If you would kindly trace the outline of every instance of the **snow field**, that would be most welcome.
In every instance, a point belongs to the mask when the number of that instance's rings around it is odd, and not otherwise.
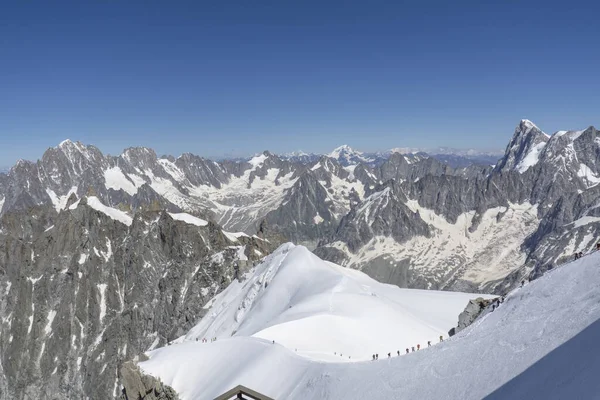
[[[406,356],[388,358],[380,353],[380,360],[354,363],[334,363],[309,359],[282,345],[254,337],[235,336],[208,344],[188,341],[149,352],[150,359],[140,364],[144,371],[158,377],[176,389],[183,399],[211,399],[239,384],[244,385],[274,398],[299,399],[471,399],[491,398],[534,399],[596,398],[600,390],[600,381],[595,378],[600,370],[600,357],[594,343],[600,333],[600,267],[600,251],[547,273],[544,277],[511,292],[497,310],[482,317],[471,326],[445,342]],[[213,321],[228,308],[217,308],[235,297],[245,285],[239,283],[217,296],[212,304]],[[283,261],[281,255],[275,254],[269,258],[269,265]],[[429,301],[444,300],[432,292]],[[259,304],[260,293],[256,293],[253,300]],[[207,332],[210,325],[205,323],[201,333]],[[188,336],[203,326],[202,321]],[[268,310],[262,310],[262,317],[269,315]],[[273,278],[269,287],[278,285]],[[427,316],[434,322],[438,316]],[[342,332],[350,336],[357,332]]]
[[[458,315],[464,308],[472,294],[403,289],[378,283],[361,272],[341,267],[321,260],[303,247],[287,244],[282,246],[262,264],[246,275],[244,283],[235,282],[209,303],[210,308],[205,318],[180,341],[217,337],[252,336],[281,344],[300,355],[317,360],[331,360],[335,352],[335,361],[370,360],[375,353],[385,354],[417,345],[425,346],[428,340],[436,342],[440,335],[446,336],[449,329],[456,325]]]
[[[111,218],[124,224],[128,226],[131,226],[133,219],[126,213],[117,209],[103,205],[98,198],[94,196],[87,197],[87,204],[94,209],[103,213]]]

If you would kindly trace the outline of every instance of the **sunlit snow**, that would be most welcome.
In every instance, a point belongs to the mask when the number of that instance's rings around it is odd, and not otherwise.
[[[94,209],[98,211],[103,213],[111,218],[124,224],[128,226],[132,224],[133,219],[126,213],[117,209],[103,205],[97,197],[92,196],[87,198],[87,204]]]
[[[204,226],[208,225],[208,221],[198,218],[187,213],[168,213],[173,219],[181,221],[197,226]]]
[[[205,338],[254,337],[276,342],[304,357],[313,360],[343,362],[369,360],[375,352],[381,354],[435,341],[455,324],[458,315],[473,294],[403,289],[379,283],[360,272],[323,261],[303,247],[286,244],[245,275],[242,282],[235,281],[224,291],[210,301],[211,306],[206,315],[180,342]]]
[[[290,282],[286,270],[294,268],[279,256],[273,256],[261,274],[267,279],[269,267],[278,270],[271,279],[259,282],[251,280],[237,286],[233,285],[219,296],[209,312],[213,322],[193,329],[188,338],[219,335],[215,343],[189,340],[150,352],[150,360],[140,364],[143,369],[177,390],[183,400],[213,398],[240,384],[277,399],[459,399],[504,398],[543,399],[594,398],[600,391],[600,382],[597,378],[600,362],[595,349],[600,329],[600,290],[600,253],[596,253],[548,273],[543,277],[511,292],[496,311],[488,313],[455,337],[408,355],[395,356],[396,346],[404,354],[403,346],[382,342],[378,361],[348,362],[347,354],[333,354],[334,349],[347,345],[374,344],[372,352],[378,351],[375,339],[395,332],[399,342],[411,324],[395,327],[396,318],[411,317],[413,323],[425,318],[435,321],[452,307],[441,301],[421,305],[416,298],[405,309],[391,293],[399,289],[380,284],[368,286],[379,295],[359,294],[366,280],[342,274],[346,279],[326,273],[323,284],[318,280],[309,282],[314,288]],[[314,355],[289,345],[309,344],[333,346],[330,360],[314,360]],[[302,257],[302,278],[310,280],[315,264]],[[266,325],[269,337],[261,338],[245,335]],[[334,316],[345,323],[343,332],[325,322]],[[238,307],[253,318],[243,315],[235,320]],[[267,289],[249,289],[269,282]],[[232,338],[228,334],[232,328],[239,329]],[[359,307],[363,299],[372,307]],[[240,304],[252,292],[256,296]],[[290,249],[290,257],[301,256]],[[345,325],[354,318],[356,325]],[[369,327],[374,322],[379,329]],[[394,354],[389,360],[386,352]],[[313,323],[302,323],[304,318]],[[338,340],[329,340],[334,334]]]
[[[122,190],[126,192],[130,195],[136,194],[138,189],[136,185],[126,176],[119,167],[115,167],[104,170],[105,185],[107,189]]]

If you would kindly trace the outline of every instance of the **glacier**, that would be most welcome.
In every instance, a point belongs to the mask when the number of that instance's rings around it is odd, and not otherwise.
[[[406,333],[412,327],[427,339],[448,323],[456,310],[449,293],[428,292],[430,297],[421,297],[420,291],[406,291],[373,282],[367,290],[370,279],[356,271],[348,270],[338,274],[338,267],[314,258],[300,247],[286,246],[276,252],[246,280],[246,284],[234,283],[211,302],[208,316],[175,344],[148,353],[150,359],[139,364],[143,370],[175,388],[183,399],[211,399],[239,384],[244,385],[274,398],[299,399],[421,399],[542,398],[546,399],[595,398],[600,392],[600,381],[596,378],[600,365],[596,343],[600,330],[600,267],[600,253],[596,252],[547,273],[542,277],[510,292],[498,309],[485,313],[469,327],[450,339],[407,355],[387,357],[405,339],[417,338]],[[365,360],[364,354],[352,360],[333,354],[334,349],[343,350],[347,336],[355,339],[364,338],[373,345],[382,339],[378,361]],[[346,320],[355,320],[356,326],[344,326],[344,337],[328,325],[319,323],[335,314]],[[327,340],[331,348],[327,357],[290,347],[314,344],[318,346]],[[385,312],[388,301],[404,309],[401,316],[408,325],[401,327]],[[331,303],[334,313],[327,310],[326,292],[335,299],[340,288],[353,300],[347,302],[341,294],[338,302]],[[194,338],[206,335],[222,335],[214,343],[202,343]],[[301,294],[301,309],[290,311],[287,307]],[[360,307],[373,299],[369,292],[378,294],[372,307]],[[320,326],[322,330],[314,337],[309,331]],[[391,332],[398,337],[395,343],[388,342]],[[240,308],[239,299],[244,299],[247,309]],[[364,349],[365,353],[378,350],[377,346]],[[399,300],[405,296],[412,299],[402,304]],[[322,275],[329,267],[331,276]],[[468,295],[454,293],[457,299]]]

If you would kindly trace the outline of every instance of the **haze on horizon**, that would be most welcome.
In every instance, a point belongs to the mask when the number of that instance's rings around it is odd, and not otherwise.
[[[587,2],[549,5],[543,2],[459,3],[342,2],[287,4],[275,2],[212,4],[193,2],[168,5],[151,2],[132,1],[125,3],[39,3],[34,7],[19,2],[5,6],[0,21],[3,54],[0,72],[0,166],[11,166],[19,159],[38,160],[46,149],[68,138],[97,146],[105,153],[120,154],[126,147],[143,146],[154,148],[158,154],[178,155],[187,152],[214,158],[247,156],[266,150],[281,154],[298,150],[323,154],[344,143],[364,152],[401,147],[425,148],[444,147],[503,150],[520,118],[530,119],[547,133],[599,124],[600,86],[597,20],[600,5]]]

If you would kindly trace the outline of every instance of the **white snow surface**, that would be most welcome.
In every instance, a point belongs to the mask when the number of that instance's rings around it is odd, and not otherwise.
[[[57,312],[54,310],[50,310],[48,313],[47,319],[47,323],[44,329],[45,334],[48,335],[52,332],[52,324]]]
[[[123,190],[130,195],[134,196],[137,192],[138,188],[134,182],[129,178],[125,175],[119,167],[114,167],[108,169],[104,171],[105,185],[106,189]],[[144,183],[142,179],[142,184]]]
[[[540,154],[546,145],[546,142],[540,142],[532,147],[527,154],[515,167],[515,168],[519,173],[523,173],[538,163]]]
[[[211,343],[188,341],[149,352],[150,360],[140,364],[143,370],[175,388],[183,399],[211,399],[239,384],[247,386],[276,399],[471,399],[555,399],[596,398],[600,392],[600,361],[596,343],[600,330],[600,253],[598,252],[549,272],[543,277],[511,292],[496,311],[484,315],[471,326],[445,342],[405,356],[388,358],[382,353],[395,352],[395,347],[379,351],[380,360],[350,363],[317,361],[287,347],[280,336],[275,344],[259,337],[240,334]],[[230,319],[235,315],[236,307],[214,308],[229,301],[233,306],[242,289],[234,285],[218,296],[211,309],[213,324],[198,324],[196,333],[228,332],[233,324],[248,334],[266,324],[276,328],[266,332],[276,335],[289,322],[296,322],[287,333],[290,338],[308,336],[319,345],[330,336],[339,335],[333,343],[339,347],[347,341],[357,341],[368,333],[378,338],[394,329],[395,318],[423,318],[435,322],[446,318],[446,299],[424,305],[414,302],[398,316],[394,313],[404,308],[392,306],[401,296],[388,296],[401,290],[376,283],[368,289],[378,292],[377,297],[363,293],[362,297],[375,299],[369,308],[360,307],[357,290],[366,277],[341,274],[335,280],[330,273],[298,293],[288,281],[279,289],[277,280],[286,269],[302,270],[304,279],[310,275],[305,269],[317,268],[318,261],[304,255],[305,250],[289,247],[289,255],[277,254],[255,272],[269,267],[280,270],[270,283],[279,301],[267,307],[260,303],[274,295],[256,289],[255,299],[248,304],[252,318]],[[327,288],[333,299],[333,312],[310,313],[318,308],[319,293],[334,282],[340,293]],[[334,333],[327,332],[328,326],[313,318],[319,315],[323,321],[336,315],[341,321],[357,320],[352,330],[346,325]],[[321,335],[305,331],[302,320],[290,318],[295,314],[302,315],[302,310]],[[344,308],[338,301],[345,295],[357,301]],[[288,257],[302,261],[303,267],[290,268]],[[387,329],[377,330],[369,327],[370,321]],[[409,325],[394,332],[401,338]],[[258,286],[250,279],[239,286]],[[450,294],[432,292],[430,296],[446,296]],[[289,312],[284,309],[293,301],[294,305]],[[421,313],[413,314],[415,307],[421,307]],[[352,285],[356,285],[352,294],[348,291]],[[396,311],[390,316],[388,306]],[[193,338],[194,329],[187,338]]]
[[[235,281],[225,290],[210,301],[206,316],[174,345],[150,353],[151,360],[141,364],[144,370],[161,378],[166,383],[172,382],[184,399],[212,398],[241,382],[236,383],[247,371],[226,372],[222,370],[213,372],[227,375],[230,380],[214,382],[214,376],[207,369],[201,368],[204,373],[188,377],[203,386],[213,379],[211,392],[199,392],[185,382],[188,378],[176,375],[187,368],[197,370],[196,366],[186,363],[197,357],[218,368],[230,368],[213,359],[228,348],[240,350],[242,363],[252,354],[262,357],[264,351],[274,356],[273,364],[289,359],[295,369],[299,365],[313,366],[318,369],[331,365],[344,364],[370,360],[374,352],[387,359],[386,354],[417,345],[426,346],[428,339],[434,343],[454,325],[469,299],[480,295],[460,293],[404,289],[379,283],[360,272],[323,261],[301,246],[285,244],[245,275],[242,282]],[[258,379],[268,381],[269,370],[251,372]],[[219,338],[216,342],[209,344],[202,343],[201,338]],[[184,353],[191,357],[186,361],[181,359]],[[173,365],[176,360],[186,367]],[[288,398],[286,393],[275,398]],[[254,382],[250,387],[260,390]]]
[[[268,157],[268,156],[264,154],[260,154],[255,156],[248,161],[248,163],[252,165],[253,168],[251,169],[255,170],[255,169],[260,167]]]
[[[207,226],[208,222],[205,220],[198,218],[187,213],[172,213],[168,213],[173,219],[177,220],[182,221],[189,224],[202,227],[203,226]]]
[[[249,237],[248,235],[242,232],[230,232],[222,231],[222,232],[229,240],[233,242],[237,242],[240,237]]]
[[[577,174],[584,182],[588,188],[591,187],[595,186],[600,183],[600,177],[597,176],[586,164],[582,163],[580,163],[580,167],[577,173]]]
[[[52,189],[46,188],[46,192],[50,198],[54,206],[56,211],[58,212],[66,208],[66,205],[70,196],[77,193],[78,187],[72,187],[68,192],[68,193],[62,196],[58,196]],[[0,208],[1,210],[1,205]]]
[[[87,198],[87,204],[94,209],[101,212],[105,214],[111,218],[120,222],[128,226],[131,226],[133,219],[126,213],[117,209],[111,207],[105,206],[96,196],[92,196]]]
[[[107,287],[107,284],[97,284],[98,290],[99,288],[100,299],[99,303],[100,307],[99,320],[102,325],[102,323],[104,318],[106,314],[106,310],[107,306],[106,303],[106,295],[105,295]]]

